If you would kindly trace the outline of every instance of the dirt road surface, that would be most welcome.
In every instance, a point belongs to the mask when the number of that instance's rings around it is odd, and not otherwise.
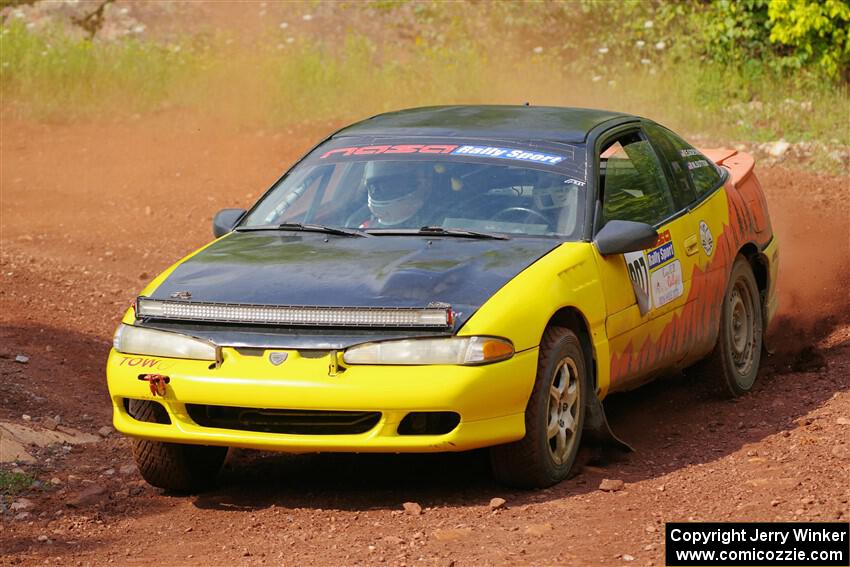
[[[204,495],[174,496],[146,486],[132,464],[129,441],[114,433],[95,443],[32,449],[37,462],[21,466],[38,480],[35,486],[1,504],[0,565],[468,565],[663,565],[663,522],[680,520],[847,520],[850,459],[850,316],[848,288],[848,179],[776,166],[759,170],[782,246],[782,319],[770,337],[777,354],[766,361],[754,393],[734,401],[717,399],[696,376],[674,376],[605,402],[613,427],[638,450],[617,462],[600,462],[588,453],[576,477],[544,491],[509,491],[491,481],[483,453],[423,456],[341,455],[298,456],[232,451],[218,489]],[[116,322],[144,283],[175,260],[211,238],[211,217],[219,208],[249,205],[295,158],[324,133],[235,130],[172,113],[145,120],[83,125],[40,125],[3,119],[0,179],[0,420],[41,429],[57,414],[62,424],[94,435],[112,419],[104,378],[104,363]],[[609,493],[597,489],[603,478],[624,480],[624,489]],[[404,502],[419,503],[421,514],[404,511]],[[499,510],[489,507],[494,496],[507,501]],[[14,362],[19,353],[29,357],[28,363]]]

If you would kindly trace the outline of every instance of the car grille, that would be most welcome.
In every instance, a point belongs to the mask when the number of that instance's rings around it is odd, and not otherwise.
[[[325,411],[276,409],[187,404],[186,408],[191,419],[200,426],[269,433],[309,435],[357,434],[367,432],[377,424],[381,417],[381,412],[351,411]]]

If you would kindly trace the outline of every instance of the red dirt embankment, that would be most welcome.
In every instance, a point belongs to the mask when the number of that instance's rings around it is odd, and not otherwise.
[[[824,520],[848,518],[850,327],[848,312],[848,179],[772,166],[758,169],[781,246],[781,321],[770,337],[786,356],[768,360],[754,393],[734,402],[715,399],[691,378],[668,379],[611,400],[609,411],[613,425],[638,451],[619,462],[582,468],[576,477],[548,490],[516,493],[493,484],[480,453],[439,456],[288,456],[235,452],[223,476],[221,489],[198,497],[173,497],[147,487],[132,469],[128,441],[115,435],[97,444],[39,451],[37,464],[27,467],[43,484],[24,494],[31,505],[0,513],[0,565],[73,565],[318,564],[473,565],[490,564],[663,565],[663,522],[677,520]],[[93,433],[110,421],[110,410],[103,377],[104,359],[117,319],[144,283],[180,256],[209,239],[211,215],[219,208],[248,205],[323,132],[288,133],[238,131],[174,114],[124,123],[43,126],[4,120],[2,132],[0,298],[0,419],[19,422],[25,412],[36,426],[58,413],[65,424]],[[623,479],[626,488],[613,494],[596,490],[602,477]],[[404,501],[417,501],[424,510],[420,516],[401,511]],[[487,504],[496,496],[507,499],[507,507],[493,512]],[[31,357],[26,365],[12,362],[18,353]]]

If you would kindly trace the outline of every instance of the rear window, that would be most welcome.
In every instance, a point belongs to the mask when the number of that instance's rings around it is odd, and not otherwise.
[[[687,174],[692,183],[693,188],[699,198],[716,189],[722,184],[723,176],[718,166],[696,149],[674,133],[658,125],[650,124],[645,127],[652,137],[657,140],[671,166],[676,170],[680,169]],[[667,148],[671,148],[675,152],[672,156]]]

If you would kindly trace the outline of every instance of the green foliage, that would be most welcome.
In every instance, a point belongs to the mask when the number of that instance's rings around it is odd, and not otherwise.
[[[391,11],[397,8],[404,6],[409,0],[369,0],[368,5],[372,8],[382,11]]]
[[[0,469],[0,495],[6,495],[13,496],[25,490],[30,487],[34,479],[32,476],[24,473],[17,473]]]
[[[843,0],[771,0],[769,8],[769,16],[772,27],[770,31],[770,40],[794,49],[782,59],[798,69],[812,62],[832,77],[842,74],[846,80],[850,80],[850,4]]]
[[[705,53],[715,61],[740,64],[752,59],[760,59],[770,52],[768,18],[768,0],[719,0],[702,9],[694,8],[694,15],[705,42]]]
[[[827,78],[850,80],[850,5],[847,0],[718,0],[705,4],[697,2],[684,3],[664,2],[659,5],[655,13],[667,15],[666,22],[673,24],[671,30],[687,44],[687,51],[702,54],[709,60],[738,66],[742,65],[782,73],[794,72],[803,69],[822,74]]]

